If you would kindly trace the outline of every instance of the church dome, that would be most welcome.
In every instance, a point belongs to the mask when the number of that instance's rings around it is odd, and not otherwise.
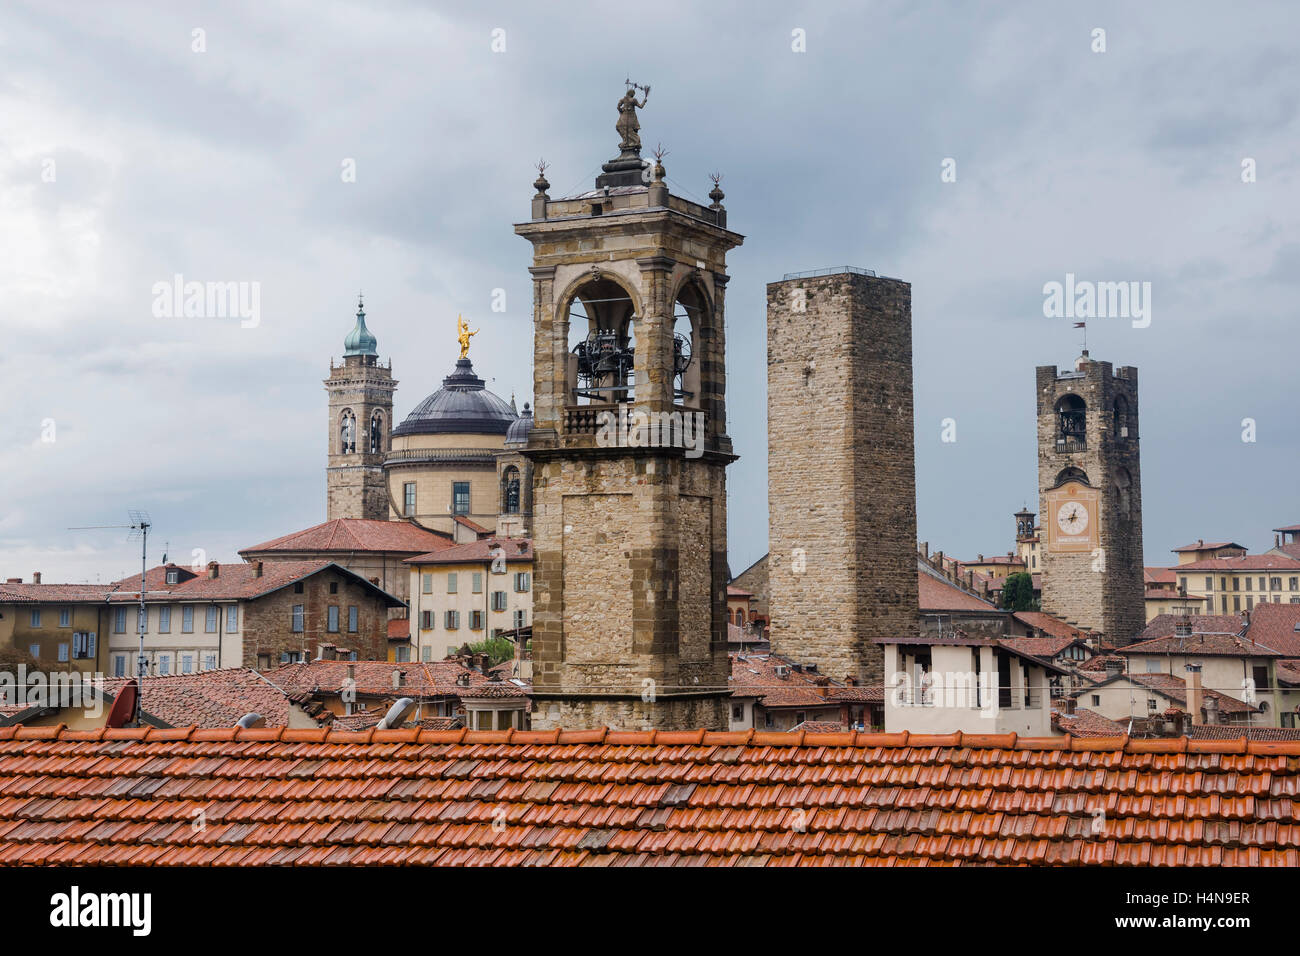
[[[476,376],[469,358],[457,360],[455,371],[443,380],[443,386],[418,404],[402,423],[392,431],[393,438],[408,435],[457,433],[468,434],[493,434],[506,435],[518,417],[510,404],[485,388],[485,382]]]
[[[377,356],[377,339],[367,328],[365,322],[365,315],[362,303],[359,298],[355,327],[348,333],[344,343],[344,356]]]
[[[533,416],[528,403],[524,403],[523,414],[512,423],[506,433],[505,442],[506,446],[515,445],[522,445],[526,443],[533,424]]]

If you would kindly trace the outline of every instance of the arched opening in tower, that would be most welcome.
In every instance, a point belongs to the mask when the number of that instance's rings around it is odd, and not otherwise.
[[[566,387],[570,404],[583,405],[616,403],[633,401],[635,392],[635,325],[634,302],[625,289],[611,279],[594,278],[578,288],[565,309],[569,355],[566,372]]]

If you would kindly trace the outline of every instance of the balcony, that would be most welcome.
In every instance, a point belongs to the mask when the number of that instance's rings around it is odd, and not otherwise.
[[[1070,437],[1068,438],[1057,438],[1055,445],[1055,451],[1058,453],[1078,453],[1087,451],[1087,443],[1085,438]]]

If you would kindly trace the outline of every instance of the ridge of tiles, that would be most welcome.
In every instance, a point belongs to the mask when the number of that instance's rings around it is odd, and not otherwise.
[[[0,740],[188,742],[262,742],[368,744],[382,743],[548,745],[596,744],[632,746],[710,746],[908,748],[958,748],[980,750],[1111,752],[1138,754],[1210,753],[1300,756],[1300,740],[1264,741],[1246,739],[1132,738],[1127,735],[1099,737],[1022,737],[1015,734],[939,734],[856,732],[667,731],[573,730],[526,731],[429,730],[414,728],[388,730],[341,731],[326,729],[157,727],[74,730],[63,724],[44,727],[17,725],[0,728]]]

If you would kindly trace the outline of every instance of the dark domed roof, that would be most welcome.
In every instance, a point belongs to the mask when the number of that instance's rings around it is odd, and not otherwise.
[[[455,371],[443,380],[443,387],[422,401],[391,434],[395,437],[417,434],[460,433],[505,435],[518,416],[508,403],[484,388],[485,382],[476,376],[469,358],[457,360]]]
[[[516,419],[510,426],[506,434],[505,442],[507,445],[522,444],[526,443],[533,424],[533,417],[528,403],[525,403],[522,416]]]

